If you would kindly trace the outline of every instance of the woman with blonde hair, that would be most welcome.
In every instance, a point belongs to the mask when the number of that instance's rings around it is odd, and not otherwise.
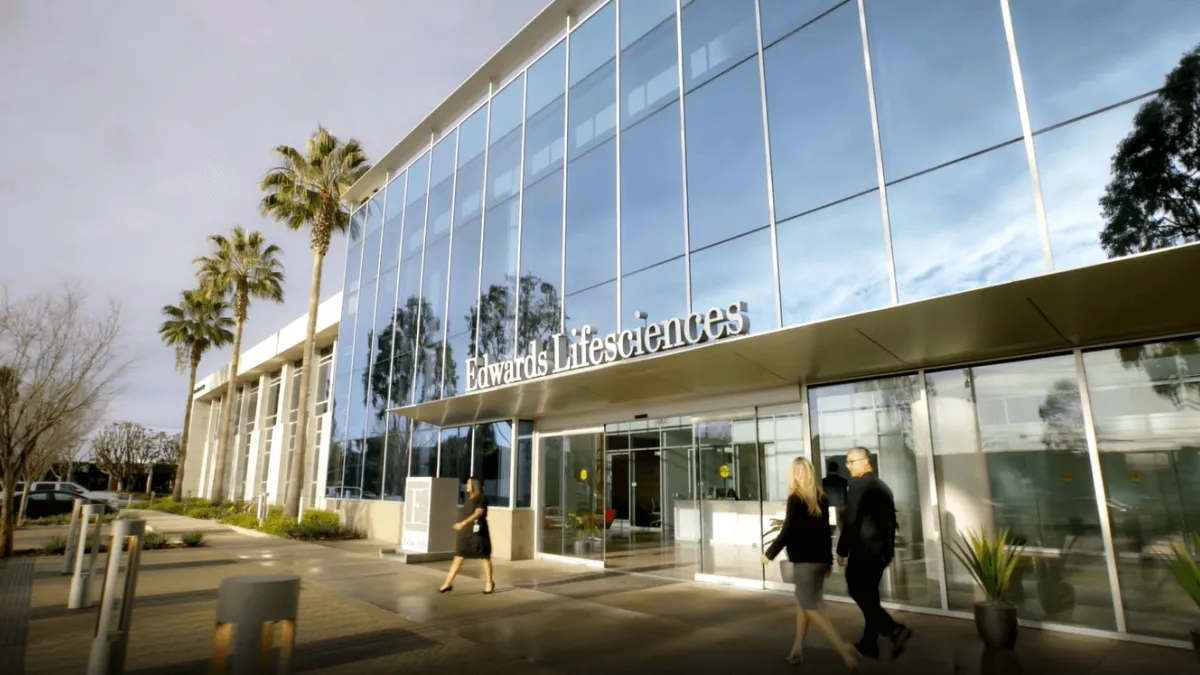
[[[794,665],[802,662],[804,642],[811,624],[838,654],[852,671],[857,670],[859,663],[855,650],[840,638],[835,628],[822,612],[824,607],[823,590],[824,582],[832,573],[832,530],[829,520],[829,503],[818,482],[812,463],[803,457],[792,461],[785,519],[777,536],[762,558],[764,566],[774,560],[782,550],[786,550],[793,572],[797,605],[796,636],[787,660]]]

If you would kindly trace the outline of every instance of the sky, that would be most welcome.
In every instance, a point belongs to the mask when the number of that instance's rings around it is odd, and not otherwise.
[[[169,2],[42,0],[10,0],[0,4],[0,123],[4,151],[0,166],[0,218],[8,245],[0,248],[0,282],[15,298],[72,284],[85,291],[96,312],[110,299],[120,302],[124,330],[121,355],[134,363],[105,417],[168,430],[181,429],[188,378],[174,369],[174,353],[158,339],[162,305],[178,303],[180,291],[194,286],[193,258],[208,253],[207,235],[229,232],[234,224],[259,231],[282,248],[286,279],[283,304],[252,303],[242,344],[250,347],[306,312],[311,258],[308,237],[258,215],[259,180],[272,163],[271,149],[280,144],[300,147],[319,123],[341,137],[357,137],[372,161],[382,156],[546,4],[546,0],[359,0],[349,3],[309,0],[173,0]],[[330,250],[324,269],[323,300],[340,291],[345,246],[339,241]],[[230,355],[228,349],[206,355],[200,375],[219,369]]]

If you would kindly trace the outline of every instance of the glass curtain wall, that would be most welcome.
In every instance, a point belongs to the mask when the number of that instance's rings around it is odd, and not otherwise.
[[[538,517],[541,525],[539,549],[541,553],[603,561],[605,552],[605,533],[603,434],[598,432],[556,436],[542,436],[539,442],[540,500]]]
[[[264,436],[257,471],[259,482],[258,494],[269,495],[269,477],[270,463],[273,451],[273,442],[275,434],[275,428],[279,418],[279,411],[282,400],[282,372],[270,376],[266,406],[264,413]]]

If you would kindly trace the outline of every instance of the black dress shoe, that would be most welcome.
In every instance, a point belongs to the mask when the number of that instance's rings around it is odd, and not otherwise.
[[[880,659],[880,652],[877,643],[873,641],[861,641],[854,643],[854,648],[863,656],[872,659]]]
[[[905,626],[901,626],[890,638],[892,643],[891,658],[896,659],[904,652],[906,644],[913,635],[913,630]]]

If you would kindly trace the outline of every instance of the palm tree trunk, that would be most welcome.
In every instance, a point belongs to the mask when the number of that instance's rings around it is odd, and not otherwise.
[[[224,499],[226,466],[228,448],[229,442],[231,417],[236,390],[236,380],[240,358],[240,349],[242,338],[244,319],[238,318],[235,324],[235,332],[233,344],[233,352],[228,380],[220,417],[219,432],[211,498],[212,505],[217,506],[222,504]]]
[[[184,469],[187,453],[193,404],[193,398],[199,362],[199,357],[193,352],[191,361],[186,409],[183,429],[181,434],[180,449],[172,494],[173,501],[179,503],[182,499]]]
[[[302,491],[304,486],[304,474],[307,463],[307,451],[309,412],[309,394],[311,388],[316,329],[324,254],[314,249],[310,294],[299,390],[296,435],[285,505],[285,518],[298,518]]]

